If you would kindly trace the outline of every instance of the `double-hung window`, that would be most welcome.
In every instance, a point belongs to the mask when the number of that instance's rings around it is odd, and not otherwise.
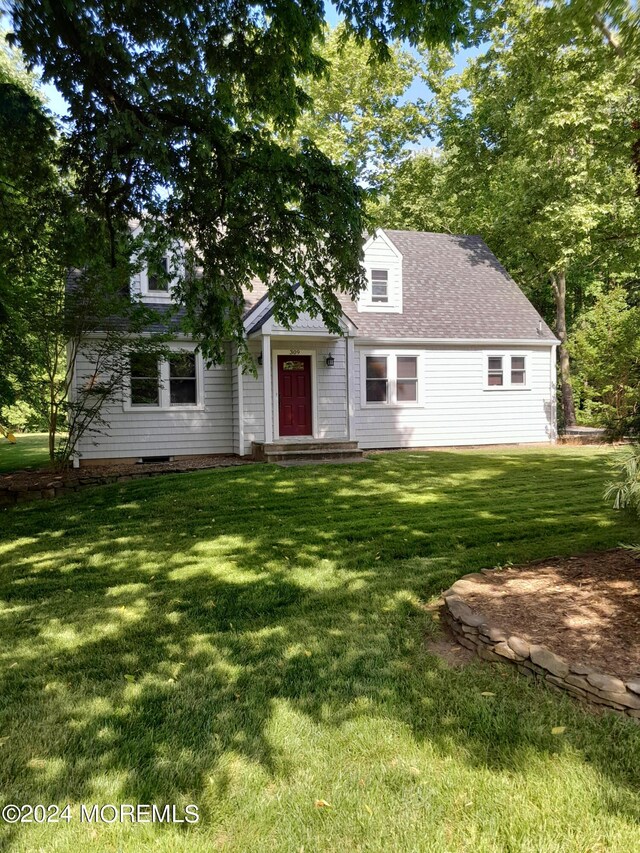
[[[174,408],[203,407],[202,393],[203,373],[202,357],[194,352],[184,351],[176,351],[160,361],[154,356],[145,353],[131,354],[130,361],[129,394],[125,396],[125,408],[147,408],[170,409]]]
[[[158,407],[160,403],[160,364],[157,358],[150,354],[139,353],[131,355],[130,362],[130,401],[132,406],[153,406]]]
[[[364,354],[364,405],[385,405],[396,406],[417,404],[419,400],[419,355],[373,354]]]
[[[485,384],[487,389],[526,389],[528,385],[528,354],[495,354],[491,353],[486,355],[485,374]]]
[[[171,355],[169,359],[169,397],[171,406],[180,405],[197,405],[197,391],[196,358],[195,353],[182,352]]]
[[[371,269],[371,303],[384,304],[389,302],[389,297],[388,288],[389,284],[388,279],[388,270],[384,269]]]
[[[169,289],[169,264],[168,259],[166,256],[161,259],[159,264],[150,264],[148,268],[148,279],[147,288],[149,292],[153,292],[168,293]]]
[[[366,356],[366,399],[367,403],[389,403],[388,356]]]

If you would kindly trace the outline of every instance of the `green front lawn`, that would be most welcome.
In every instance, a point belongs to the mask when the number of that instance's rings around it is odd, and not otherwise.
[[[48,433],[27,433],[16,435],[16,443],[12,444],[0,435],[0,474],[24,469],[45,467],[49,463],[48,446]]]
[[[284,469],[263,465],[169,476],[88,490],[58,501],[21,505],[0,513],[0,614],[2,621],[0,715],[0,797],[4,803],[72,803],[71,824],[0,826],[2,849],[205,851],[532,851],[637,851],[640,845],[640,726],[610,715],[598,716],[501,666],[477,663],[452,671],[425,650],[425,640],[439,629],[424,605],[461,575],[476,568],[601,548],[640,539],[637,523],[613,513],[600,498],[613,456],[599,449],[570,449],[385,454],[359,465]],[[195,827],[79,823],[79,803],[198,804],[201,820]]]

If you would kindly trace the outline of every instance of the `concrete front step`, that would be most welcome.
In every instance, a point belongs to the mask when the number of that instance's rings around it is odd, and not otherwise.
[[[362,452],[355,441],[302,441],[298,442],[275,442],[271,443],[253,442],[253,456],[256,460],[272,463],[293,462],[291,461],[304,462],[337,461],[354,461],[362,458]]]

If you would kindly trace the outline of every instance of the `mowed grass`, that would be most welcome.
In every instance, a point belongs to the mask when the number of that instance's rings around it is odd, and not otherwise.
[[[0,825],[2,850],[33,850],[292,851],[637,851],[640,847],[640,726],[611,715],[597,715],[502,666],[478,662],[451,670],[425,648],[440,629],[426,605],[459,576],[482,567],[604,548],[640,538],[637,523],[610,510],[601,497],[614,457],[608,450],[566,449],[382,454],[361,465],[283,469],[264,465],[156,478],[89,490],[52,502],[16,506],[1,513],[0,798],[4,803],[71,803],[71,823]],[[148,804],[198,805],[198,825],[81,824],[78,804]]]
[[[48,446],[48,433],[26,433],[16,435],[16,443],[12,444],[6,439],[0,436],[0,474],[24,469],[45,467],[49,463]]]

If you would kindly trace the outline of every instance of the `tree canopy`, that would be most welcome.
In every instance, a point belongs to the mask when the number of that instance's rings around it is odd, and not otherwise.
[[[241,318],[243,310],[242,290],[256,276],[268,283],[279,320],[291,321],[301,307],[321,316],[334,329],[339,315],[338,290],[356,295],[363,283],[360,262],[361,240],[365,225],[362,191],[344,165],[334,163],[309,140],[292,147],[281,140],[311,101],[300,81],[320,78],[327,65],[316,46],[323,35],[325,5],[317,0],[257,3],[240,0],[119,4],[106,0],[67,3],[26,0],[9,4],[16,39],[28,62],[41,67],[44,80],[53,82],[69,104],[65,146],[67,161],[74,169],[79,196],[107,223],[114,244],[113,263],[118,263],[116,237],[125,235],[128,218],[144,219],[158,240],[163,230],[190,246],[187,266],[194,272],[180,284],[179,293],[186,311],[186,328],[201,339],[204,355],[216,361],[224,356],[224,340],[234,340],[244,354]],[[377,56],[385,57],[391,40],[437,43],[464,38],[471,20],[471,8],[462,0],[390,0],[383,4],[369,0],[342,0],[337,5],[347,29],[359,42],[370,41]]]
[[[393,223],[482,234],[509,269],[540,305],[549,286],[555,302],[555,327],[559,337],[564,414],[567,424],[574,421],[568,352],[565,347],[567,299],[571,300],[574,288],[596,272],[614,275],[638,259],[640,210],[631,154],[636,132],[630,119],[639,106],[635,66],[630,53],[617,54],[599,27],[572,17],[566,7],[535,3],[531,0],[507,0],[499,10],[500,19],[484,52],[469,63],[462,74],[449,74],[437,56],[431,79],[436,96],[442,154],[438,157],[423,155],[400,170],[386,211]]]
[[[311,100],[311,106],[303,111],[297,122],[292,137],[298,141],[308,138],[335,163],[346,165],[360,185],[375,192],[384,192],[388,187],[390,177],[409,154],[409,145],[420,141],[431,128],[431,118],[428,104],[421,97],[411,99],[409,89],[422,73],[421,63],[417,57],[397,43],[390,44],[387,59],[380,62],[371,43],[357,43],[353,36],[349,36],[344,24],[327,30],[317,50],[326,64],[325,74],[318,78],[308,77],[300,82]]]

